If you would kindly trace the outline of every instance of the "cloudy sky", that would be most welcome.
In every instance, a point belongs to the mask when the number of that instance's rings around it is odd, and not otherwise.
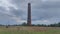
[[[27,5],[30,1],[32,9],[32,11],[31,9],[32,13],[32,24],[51,24],[60,22],[60,0],[0,0],[0,24],[20,24],[24,22],[27,22],[27,6],[29,5]]]

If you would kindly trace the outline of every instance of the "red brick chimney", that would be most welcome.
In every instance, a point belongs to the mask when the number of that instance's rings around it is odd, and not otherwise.
[[[31,26],[31,3],[28,3],[28,16],[27,21],[27,25]]]

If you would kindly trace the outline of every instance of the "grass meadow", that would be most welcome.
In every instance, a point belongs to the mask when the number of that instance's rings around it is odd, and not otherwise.
[[[60,34],[60,27],[30,27],[24,26],[26,27],[22,26],[13,26],[8,28],[4,27],[0,27],[0,34]]]

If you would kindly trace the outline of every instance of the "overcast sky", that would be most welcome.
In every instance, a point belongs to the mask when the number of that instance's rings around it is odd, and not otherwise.
[[[0,24],[20,24],[24,22],[27,22],[27,9],[28,5],[27,5],[30,1],[32,9],[32,11],[31,9],[32,15],[32,24],[51,24],[60,22],[60,0],[0,0]]]

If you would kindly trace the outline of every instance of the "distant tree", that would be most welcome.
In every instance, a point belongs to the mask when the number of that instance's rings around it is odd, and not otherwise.
[[[58,27],[58,24],[57,23],[53,24],[56,26],[54,27]]]
[[[42,26],[39,24],[37,24],[37,26]]]
[[[50,27],[54,27],[55,25],[54,24],[50,24]]]
[[[23,25],[21,26],[27,26],[26,22],[25,22],[21,24]]]
[[[41,26],[45,26],[43,23]]]
[[[50,27],[50,25],[47,25],[47,27]]]
[[[44,25],[44,27],[47,27],[47,25]]]
[[[1,23],[0,26],[3,26]]]
[[[46,27],[48,25],[42,24],[37,24],[37,26]]]
[[[32,26],[37,26],[34,24],[32,24]]]
[[[50,27],[56,27],[58,25],[56,24],[50,24]]]
[[[58,24],[59,28],[60,26],[60,21]]]

